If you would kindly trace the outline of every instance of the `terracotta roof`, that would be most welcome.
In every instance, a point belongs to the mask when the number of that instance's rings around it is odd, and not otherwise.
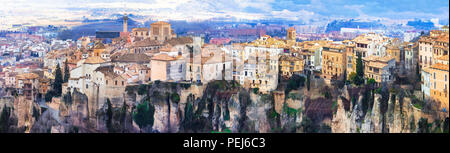
[[[159,49],[159,51],[164,52],[178,52],[175,50],[173,50],[171,46],[170,46],[163,48]]]
[[[114,66],[112,65],[108,65],[110,66],[101,66],[95,69],[95,71],[98,71],[102,73],[107,77],[114,78],[121,76],[115,73],[114,72]]]
[[[210,58],[204,59],[206,60],[202,63],[205,64],[213,64],[218,63],[229,62],[233,60],[231,58],[225,58],[225,59],[223,58],[224,56],[218,55],[217,56],[213,56]],[[226,56],[225,57],[229,56],[227,57],[231,57],[230,55],[224,55]]]
[[[441,56],[436,59],[440,60],[449,61],[449,55],[443,55],[445,56]]]
[[[86,64],[96,64],[103,63],[106,61],[101,58],[97,56],[90,56],[92,57],[88,57],[84,62]]]
[[[96,42],[95,45],[94,49],[105,49],[106,48],[104,44],[100,42]]]
[[[165,25],[169,24],[169,23],[162,21],[157,21],[159,22],[155,22],[150,25]]]
[[[166,54],[159,54],[151,58],[151,60],[166,61],[171,61],[176,60],[176,58],[168,55]]]
[[[384,62],[388,62],[392,60],[395,60],[395,58],[390,56],[378,57],[380,56],[369,56],[362,59],[365,61],[375,61]]]
[[[20,74],[16,76],[17,81],[18,80],[29,79],[35,79],[39,77],[39,75],[34,73],[23,73],[25,74]]]
[[[149,31],[149,28],[133,28],[132,31]]]
[[[435,63],[437,64],[433,64],[430,68],[436,69],[440,70],[449,71],[449,65],[447,65],[440,63]]]
[[[286,55],[282,55],[284,56],[281,56],[279,60],[282,61],[301,61],[302,59],[298,57],[290,56]]]
[[[140,54],[128,53],[117,57],[112,60],[114,62],[132,62],[141,63],[150,62],[150,57],[145,54],[139,53]]]
[[[179,45],[183,45],[193,43],[193,39],[190,37],[179,37],[177,38],[173,38],[165,42],[165,44],[169,44],[173,46]]]
[[[449,35],[447,34],[448,35],[439,36],[436,41],[449,43]]]
[[[136,47],[143,47],[154,46],[158,46],[162,45],[158,42],[160,41],[154,40],[150,40],[152,39],[148,38],[140,41],[135,42],[133,46]]]

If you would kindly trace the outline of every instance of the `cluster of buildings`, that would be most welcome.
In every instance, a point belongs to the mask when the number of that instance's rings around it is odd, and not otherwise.
[[[205,84],[214,80],[233,80],[241,84],[245,88],[258,88],[260,93],[267,93],[276,90],[280,79],[288,79],[294,75],[313,75],[321,77],[329,84],[335,81],[343,79],[356,71],[356,64],[358,56],[362,57],[365,78],[373,78],[378,84],[391,84],[395,79],[395,74],[404,75],[414,72],[418,63],[422,73],[422,91],[429,97],[442,103],[443,109],[448,109],[448,31],[431,31],[429,36],[422,36],[418,42],[406,42],[371,32],[360,35],[353,39],[341,41],[332,41],[322,40],[298,42],[295,28],[287,28],[286,39],[262,35],[257,39],[250,42],[229,44],[230,40],[218,39],[209,44],[205,43],[203,37],[180,37],[175,34],[170,24],[162,21],[156,22],[147,27],[133,28],[131,32],[127,31],[127,17],[124,16],[124,30],[109,43],[103,43],[102,38],[90,37],[82,37],[75,41],[55,41],[47,45],[31,45],[31,52],[43,50],[36,58],[36,63],[42,63],[34,68],[28,64],[27,70],[20,71],[20,66],[14,66],[0,67],[0,87],[4,87],[20,89],[16,94],[23,94],[31,99],[35,98],[46,93],[55,77],[55,71],[59,64],[63,72],[71,73],[67,82],[63,84],[63,94],[76,91],[86,94],[89,100],[95,104],[94,108],[101,108],[108,98],[114,103],[122,103],[126,87],[132,85],[145,84],[155,81],[199,83]],[[24,56],[23,50],[19,50],[18,55]]]
[[[449,35],[448,31],[432,30],[429,34],[425,36],[421,36],[418,42],[418,48],[419,52],[418,56],[418,60],[420,67],[422,84],[421,88],[424,95],[427,99],[429,99],[441,102],[441,106],[444,110],[448,111],[449,105],[449,89],[448,84],[449,80]]]

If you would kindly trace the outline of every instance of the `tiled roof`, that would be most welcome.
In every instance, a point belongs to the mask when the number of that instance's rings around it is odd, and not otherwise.
[[[144,47],[153,46],[157,46],[162,45],[158,42],[160,41],[152,40],[149,38],[148,38],[140,41],[135,42],[133,46],[136,47]]]
[[[380,56],[369,56],[362,59],[365,61],[373,61],[388,62],[392,60],[395,60],[395,58],[390,56],[378,57]]]
[[[96,42],[98,43],[95,43],[95,45],[94,49],[105,49],[106,48],[104,44],[100,42]]]
[[[139,53],[140,54],[128,53],[126,54],[125,54],[121,56],[119,56],[112,60],[114,62],[132,62],[141,63],[150,62],[150,57],[145,54]]]
[[[34,73],[23,73],[25,74],[20,74],[16,76],[17,81],[18,80],[29,79],[34,79],[39,78],[39,75]]]
[[[183,45],[193,43],[193,39],[190,37],[179,37],[177,38],[173,38],[165,42],[165,44],[169,44],[173,46],[179,45]]]
[[[121,76],[119,75],[115,73],[114,73],[113,69],[114,71],[114,66],[112,65],[108,65],[110,66],[102,66],[95,69],[95,71],[98,71],[102,73],[107,77],[114,78]]]
[[[443,55],[445,56],[441,56],[436,59],[440,60],[449,61],[449,55]]]
[[[106,61],[101,58],[97,56],[90,56],[92,57],[88,57],[84,62],[86,64],[98,64],[103,63]]]
[[[282,61],[301,61],[302,59],[298,57],[290,56],[286,55],[282,55],[284,56],[281,56],[279,60]]]
[[[150,25],[165,25],[169,24],[169,23],[162,21],[157,21],[159,22],[155,22]]]
[[[176,60],[176,58],[168,55],[166,54],[159,54],[151,58],[151,60],[166,61],[171,61]]]
[[[440,63],[435,63],[437,64],[433,64],[431,67],[431,68],[440,70],[449,71],[449,65],[447,65]]]
[[[217,56],[213,56],[205,61],[204,60],[204,64],[213,64],[218,63],[229,62],[233,60],[230,58],[224,58],[224,56],[227,57],[227,56],[230,57],[232,56],[228,55],[220,56],[222,55],[215,55]]]
[[[149,28],[133,28],[132,31],[149,31]]]

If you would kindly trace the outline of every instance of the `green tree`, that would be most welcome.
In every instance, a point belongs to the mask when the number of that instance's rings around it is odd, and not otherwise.
[[[66,58],[64,69],[64,83],[67,83],[70,77],[70,73],[68,65],[68,61]]]
[[[107,98],[107,102],[106,103],[107,105],[106,116],[107,114],[106,125],[109,133],[114,133],[114,130],[112,124],[112,120],[113,114],[112,109],[112,105],[109,98]]]
[[[358,77],[356,73],[355,72],[351,72],[349,76],[349,80],[350,79],[352,83],[356,85],[358,81]]]
[[[59,64],[57,64],[57,66],[55,74],[55,80],[53,85],[53,89],[55,94],[54,96],[58,97],[61,96],[62,90],[63,78],[61,69]]]
[[[153,122],[154,118],[153,119],[154,111],[155,111],[153,106],[151,105],[150,105],[148,101],[144,101],[143,103],[139,104],[138,104],[136,112],[134,112],[133,117],[135,121],[141,129],[144,128],[148,126],[153,126]]]
[[[449,118],[447,117],[444,122],[443,132],[445,133],[449,133]]]
[[[376,81],[372,78],[370,78],[369,80],[368,78],[367,84],[370,85],[375,85]]]
[[[148,86],[145,84],[140,84],[138,87],[138,94],[141,95],[148,94]]]
[[[285,93],[288,94],[291,90],[295,90],[299,88],[300,87],[304,86],[305,80],[305,78],[301,76],[297,75],[293,75],[289,80],[287,84],[287,86],[285,90]]]
[[[428,119],[426,118],[421,118],[418,123],[418,133],[430,133],[430,129],[428,123]]]
[[[0,133],[7,133],[10,125],[9,124],[10,110],[7,106],[6,108],[6,104],[5,104],[2,111],[0,115]]]
[[[55,91],[51,90],[49,90],[45,95],[45,100],[46,102],[50,102],[55,95]]]
[[[356,70],[357,77],[356,78],[356,85],[359,85],[363,83],[364,81],[364,68],[363,66],[361,54],[357,54]]]
[[[308,73],[307,75],[307,81],[306,79],[307,88],[308,92],[310,90],[311,78],[309,77],[311,77]]]
[[[178,93],[173,93],[172,92],[171,97],[172,102],[178,103],[180,100],[180,95],[179,97]]]

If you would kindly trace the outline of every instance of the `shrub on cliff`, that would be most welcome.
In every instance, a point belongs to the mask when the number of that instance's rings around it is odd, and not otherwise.
[[[180,95],[179,97],[178,93],[173,93],[172,92],[171,97],[172,102],[178,103],[180,100]]]
[[[148,85],[144,84],[140,84],[138,88],[138,94],[141,95],[147,94],[148,90]]]
[[[107,105],[106,116],[107,114],[106,125],[109,133],[113,133],[114,131],[113,127],[112,126],[112,114],[113,116],[112,109],[112,105],[109,98],[108,98],[106,103]]]
[[[303,87],[305,84],[305,78],[299,75],[293,75],[288,81],[287,86],[285,90],[285,94],[287,95],[291,90],[296,90],[300,87]]]
[[[138,104],[136,112],[134,112],[133,117],[134,121],[137,123],[141,130],[142,129],[146,127],[151,127],[153,126],[154,116],[155,109],[153,105],[150,105],[148,101],[144,101],[143,103]]]
[[[428,119],[426,118],[421,118],[418,123],[418,133],[430,133],[430,127],[428,123]]]
[[[48,91],[45,95],[45,100],[46,102],[50,102],[55,95],[56,97],[56,92],[52,90]]]
[[[9,122],[10,118],[9,119],[10,115],[10,111],[11,112],[10,108],[6,107],[6,103],[5,106],[4,106],[2,111],[0,115],[0,133],[7,133],[9,130],[9,126],[10,126]]]
[[[449,133],[449,118],[447,117],[444,122],[443,132],[445,133]]]

